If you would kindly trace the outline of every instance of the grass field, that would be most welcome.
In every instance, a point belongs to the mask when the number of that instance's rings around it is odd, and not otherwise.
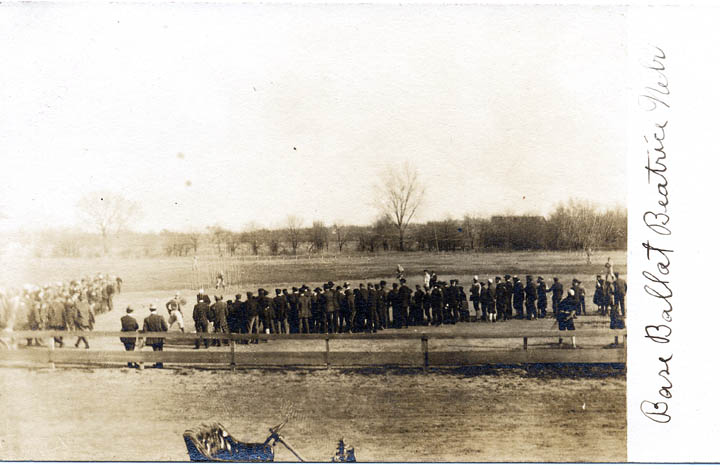
[[[626,270],[626,251],[610,252],[596,252],[588,266],[584,254],[576,252],[540,252],[456,253],[440,254],[411,252],[379,254],[373,257],[356,253],[334,256],[252,258],[219,258],[199,259],[199,271],[193,274],[191,257],[120,259],[31,258],[13,261],[13,269],[5,269],[0,274],[0,285],[19,286],[25,283],[43,284],[48,282],[74,279],[99,272],[119,275],[124,281],[124,289],[128,291],[169,291],[214,286],[214,277],[218,269],[224,269],[229,282],[241,292],[255,286],[298,286],[303,283],[315,285],[329,281],[394,279],[396,265],[404,266],[409,283],[413,285],[421,279],[423,269],[434,270],[441,279],[458,278],[468,288],[473,274],[486,278],[507,274],[523,276],[527,274],[541,275],[549,282],[556,274],[567,285],[574,276],[582,280],[587,289],[592,289],[595,275],[601,273],[608,256],[612,257],[616,271],[624,274]]]
[[[201,423],[221,421],[237,439],[264,440],[266,428],[280,421],[282,408],[292,403],[301,415],[283,433],[308,460],[329,461],[340,436],[356,448],[359,461],[624,461],[626,457],[626,386],[624,369],[599,366],[482,367],[432,370],[426,374],[414,369],[363,369],[211,370],[178,366],[140,371],[111,366],[87,368],[62,366],[55,370],[0,368],[0,395],[6,408],[0,419],[0,459],[147,460],[188,460],[181,433]],[[610,255],[619,273],[626,273],[626,252],[597,253],[591,266],[578,253],[525,253],[431,255],[415,253],[372,257],[359,256],[315,259],[236,260],[242,279],[224,293],[229,294],[264,288],[316,285],[329,280],[357,282],[393,278],[396,264],[402,264],[411,285],[419,281],[423,268],[435,270],[441,279],[458,278],[467,288],[474,273],[486,277],[507,274],[559,275],[567,287],[574,276],[584,281],[588,294],[588,312],[594,311],[591,300],[595,275]],[[34,260],[10,277],[16,283],[70,279],[99,271],[115,273],[125,279],[125,289],[116,298],[116,309],[97,318],[96,330],[117,331],[125,305],[134,305],[141,322],[149,302],[164,303],[178,289],[190,300],[195,300],[190,259],[165,258],[137,260]],[[522,328],[552,329],[552,319],[533,322],[518,320],[495,324],[475,323],[415,328],[424,331],[448,331],[492,328],[502,332]],[[520,348],[518,340],[431,342],[430,349]],[[388,351],[420,347],[403,341],[357,342],[347,346],[338,341],[333,347]],[[270,343],[238,347],[264,350],[323,347],[310,342]],[[121,349],[118,339],[92,340],[92,348]],[[599,317],[583,317],[582,328],[606,328]],[[551,340],[532,339],[529,347],[550,347]],[[219,260],[200,260],[201,271]],[[292,460],[290,453],[278,453],[278,460]],[[597,340],[580,347],[603,347]],[[190,314],[185,314],[186,325],[191,325]]]

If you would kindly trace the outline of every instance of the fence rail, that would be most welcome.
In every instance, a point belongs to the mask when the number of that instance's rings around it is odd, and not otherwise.
[[[531,330],[508,333],[486,332],[355,334],[304,334],[282,335],[218,333],[59,331],[21,331],[0,333],[0,338],[19,340],[30,338],[49,338],[48,348],[32,348],[0,351],[0,362],[41,363],[54,367],[54,363],[89,364],[162,362],[181,364],[221,364],[235,367],[298,366],[374,366],[385,365],[421,367],[486,364],[547,363],[626,363],[625,336],[608,330],[580,330],[570,332],[553,330]],[[96,338],[149,338],[162,338],[169,341],[180,340],[186,343],[207,339],[227,340],[231,350],[168,350],[160,351],[88,350],[56,349],[52,338],[57,336]],[[330,351],[330,341],[355,341],[359,340],[372,341],[400,340],[419,341],[419,349],[412,351]],[[518,348],[471,350],[430,350],[429,342],[433,340],[483,340],[487,339],[518,339]],[[528,338],[555,338],[572,336],[583,338],[615,338],[608,346],[567,349],[528,347]],[[279,342],[306,341],[325,341],[325,350],[311,351],[262,351],[236,347],[236,341],[254,341],[252,340]],[[519,342],[522,338],[522,350]]]

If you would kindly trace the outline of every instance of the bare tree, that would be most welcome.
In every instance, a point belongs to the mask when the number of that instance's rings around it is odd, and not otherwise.
[[[202,235],[198,232],[191,232],[186,235],[189,241],[189,242],[192,247],[194,254],[197,254],[198,249],[201,236]]]
[[[335,222],[332,228],[332,232],[335,237],[338,247],[339,251],[342,252],[343,246],[347,243],[349,234],[349,230],[340,222]]]
[[[138,217],[140,213],[140,208],[138,204],[127,199],[121,194],[106,192],[97,192],[86,195],[77,202],[77,207],[80,212],[81,218],[89,225],[94,226],[101,236],[103,241],[103,249],[105,254],[109,254],[110,246],[109,237],[125,229],[134,217]]]
[[[393,168],[381,177],[381,183],[376,189],[377,199],[376,204],[383,214],[389,217],[397,230],[399,238],[399,248],[402,252],[405,248],[404,241],[406,229],[416,213],[424,198],[425,189],[419,178],[418,171],[407,160],[399,169]]]
[[[286,233],[286,237],[289,243],[292,250],[292,254],[295,255],[297,254],[297,249],[299,245],[300,241],[300,230],[302,223],[301,219],[294,215],[287,216],[286,227],[285,231]]]
[[[327,246],[328,242],[328,230],[323,221],[314,221],[310,230],[310,237],[309,237],[312,249],[315,252],[320,252]]]

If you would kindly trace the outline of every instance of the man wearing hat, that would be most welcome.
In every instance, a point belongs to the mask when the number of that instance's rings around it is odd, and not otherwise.
[[[496,295],[496,286],[493,282],[493,278],[488,278],[487,283],[487,287],[485,291],[484,301],[487,306],[487,318],[489,322],[497,322]],[[481,303],[483,300],[483,294],[481,290]]]
[[[545,318],[547,313],[547,289],[546,285],[542,276],[538,276],[537,281],[537,300],[538,318]]]
[[[537,287],[531,275],[526,275],[525,298],[526,309],[527,319],[532,320],[536,319],[537,315],[536,307],[535,303],[537,299]]]
[[[211,317],[213,321],[214,333],[228,333],[229,328],[227,323],[228,309],[227,302],[224,301],[222,295],[215,296],[215,303],[210,307],[211,313]],[[229,344],[229,340],[223,340],[215,339],[213,341],[213,345],[218,347],[222,344]]]
[[[126,309],[126,314],[121,317],[121,332],[134,332],[138,330],[139,326],[134,316],[132,307],[128,306]],[[120,340],[123,344],[126,351],[135,351],[136,337],[121,337]],[[139,367],[138,363],[132,362],[127,362],[128,368]]]
[[[558,327],[560,331],[574,331],[575,329],[574,321],[576,308],[575,292],[572,288],[568,290],[567,297],[560,302],[558,308],[558,312],[556,315],[556,320],[558,323]],[[576,340],[575,336],[572,336],[572,347],[576,348]],[[561,336],[558,343],[561,347],[563,340]]]
[[[483,305],[481,301],[481,292],[486,288],[484,282],[479,281],[479,276],[475,275],[472,282],[469,299],[472,302],[476,321],[480,320],[484,321],[487,320],[487,310],[486,305]]]
[[[513,301],[514,283],[511,276],[507,273],[505,276],[505,306],[504,316],[505,320],[510,320],[512,317],[513,305]]]
[[[524,289],[522,284],[517,276],[513,276],[513,306],[515,310],[516,316],[519,320],[524,318]]]
[[[400,313],[398,327],[401,328],[408,328],[408,311],[411,301],[412,292],[410,288],[407,287],[405,278],[400,278],[400,287],[398,290],[398,294],[400,301]]]
[[[562,299],[563,291],[563,286],[560,282],[558,277],[553,277],[553,283],[548,291],[552,292],[551,300],[552,302],[552,309],[554,314],[557,314],[559,311],[559,304]]]
[[[164,318],[157,314],[157,307],[152,303],[149,307],[150,313],[144,320],[143,325],[143,332],[168,332],[168,327]],[[153,351],[163,351],[164,338],[156,338],[148,337],[144,340],[146,344],[152,347]],[[155,365],[156,368],[163,368],[162,362],[157,362]]]
[[[193,317],[196,333],[207,333],[209,325],[209,305],[202,296],[199,296],[198,301],[193,310]],[[195,345],[195,349],[199,349],[200,345],[200,339],[196,339]],[[206,349],[209,347],[209,343],[208,339],[203,339],[204,345]]]
[[[275,296],[272,300],[272,304],[274,312],[274,316],[275,332],[279,334],[289,334],[288,312],[289,308],[287,299],[281,289],[275,289]]]
[[[300,290],[297,303],[299,324],[299,333],[310,333],[309,319],[311,318],[311,301],[309,292],[308,288],[305,287]]]

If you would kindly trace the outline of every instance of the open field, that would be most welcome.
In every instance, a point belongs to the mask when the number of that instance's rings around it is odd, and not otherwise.
[[[117,369],[0,370],[0,393],[6,408],[1,418],[0,459],[144,460],[188,460],[181,432],[202,422],[222,422],[236,438],[262,442],[267,429],[281,420],[281,408],[292,402],[301,416],[289,424],[283,434],[307,460],[330,461],[336,440],[342,437],[355,448],[360,461],[625,461],[625,376],[613,369],[600,367],[568,369],[535,368],[473,368],[433,371],[425,375],[415,370],[388,370],[382,369],[313,371],[297,370],[247,370],[238,372],[176,369],[138,371]],[[279,451],[278,460],[292,460],[290,453]]]
[[[549,282],[556,274],[566,286],[574,276],[581,280],[589,291],[594,284],[594,276],[601,272],[608,256],[612,257],[617,272],[626,273],[626,251],[596,252],[592,258],[592,264],[588,265],[583,254],[576,252],[529,252],[448,253],[394,252],[371,255],[356,253],[307,257],[249,257],[200,259],[198,273],[192,271],[192,257],[151,258],[135,259],[30,258],[21,262],[15,260],[13,268],[0,272],[0,285],[19,286],[25,283],[43,284],[49,282],[69,280],[100,272],[119,275],[124,281],[124,291],[172,291],[214,285],[214,277],[217,269],[224,269],[227,279],[234,287],[232,291],[242,292],[258,286],[271,287],[298,286],[303,283],[316,285],[331,280],[335,281],[356,280],[364,281],[385,279],[391,281],[394,277],[397,264],[404,266],[409,284],[413,285],[421,279],[423,269],[434,270],[441,279],[458,278],[468,289],[473,274],[485,278],[508,274],[521,276],[525,274],[541,275]]]

